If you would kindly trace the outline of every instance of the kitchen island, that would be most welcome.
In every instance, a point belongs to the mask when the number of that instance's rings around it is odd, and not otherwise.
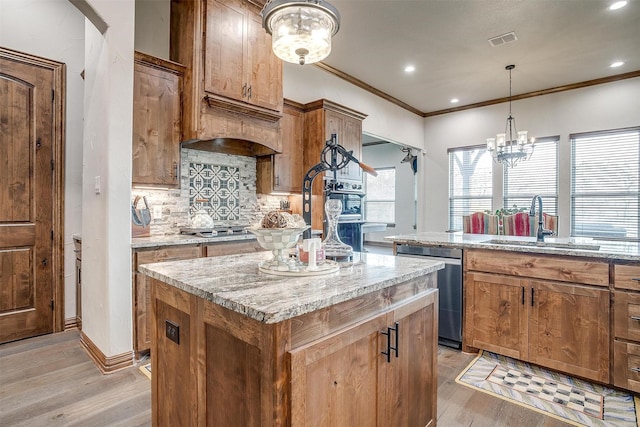
[[[535,237],[506,236],[454,233],[432,233],[428,232],[386,237],[393,242],[395,251],[411,253],[411,248],[422,247],[456,248],[462,250],[463,296],[463,319],[462,348],[466,351],[486,350],[598,382],[640,392],[640,246],[639,242],[616,242],[576,238],[549,238],[537,243]]]
[[[436,272],[445,266],[440,262],[355,253],[353,263],[343,263],[338,272],[323,276],[283,277],[258,272],[258,263],[271,257],[271,253],[266,252],[141,265],[138,270],[147,276],[151,289],[152,321],[152,412],[154,425],[270,426],[281,425],[385,425],[392,419],[394,425],[435,425],[437,378],[437,301]]]

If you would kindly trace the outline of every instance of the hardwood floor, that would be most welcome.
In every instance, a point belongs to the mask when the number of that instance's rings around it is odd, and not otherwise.
[[[142,426],[151,425],[151,402],[150,381],[135,366],[109,375],[102,375],[80,345],[78,331],[72,330],[0,345],[0,426]]]
[[[0,426],[150,426],[150,382],[135,366],[109,375],[102,375],[80,346],[78,332],[74,330],[0,345]],[[455,378],[475,356],[440,346],[438,354],[438,425],[442,427],[455,427],[462,426],[485,427],[539,426],[544,427],[564,426],[569,425],[549,417],[455,383]]]

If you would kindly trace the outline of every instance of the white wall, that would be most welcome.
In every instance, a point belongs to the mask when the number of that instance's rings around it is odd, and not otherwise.
[[[66,64],[66,112],[65,135],[65,180],[64,197],[65,201],[64,224],[64,266],[65,318],[75,318],[76,313],[75,266],[75,259],[72,235],[81,233],[82,189],[82,155],[83,101],[84,83],[80,74],[84,68],[84,16],[67,0],[0,0],[0,45],[8,48],[58,61]]]
[[[530,136],[539,137],[559,135],[559,236],[568,236],[570,208],[569,192],[570,178],[570,147],[569,134],[574,133],[620,128],[640,125],[640,78],[631,79],[512,102],[512,111],[519,129],[528,129]],[[507,103],[426,118],[424,127],[425,137],[424,175],[420,178],[419,194],[424,195],[419,202],[418,231],[445,231],[448,227],[448,164],[447,149],[453,147],[483,145],[487,137],[491,137],[504,128],[508,111]],[[496,188],[499,183],[494,178],[494,191],[501,192],[501,186]],[[500,166],[494,165],[494,176],[501,173]]]
[[[87,20],[85,27],[85,67],[83,182],[83,292],[82,296],[83,318],[83,331],[107,357],[122,354],[132,350],[131,226],[130,218],[132,135],[134,13],[134,0],[88,0],[88,3],[109,26],[103,35]],[[95,190],[96,177],[100,177],[101,185],[100,195]]]
[[[401,160],[405,157],[406,153],[401,151],[401,147],[394,144],[381,144],[379,145],[372,145],[363,147],[362,161],[375,168],[395,167],[396,172],[395,217],[395,227],[388,227],[385,232],[369,233],[365,234],[365,241],[382,242],[386,242],[383,236],[412,233],[415,231],[413,227],[415,220],[414,197],[415,199],[414,184],[414,175],[409,163],[401,163]],[[421,156],[418,157],[418,170],[422,165],[420,164]]]
[[[135,0],[135,49],[142,52],[164,59],[169,59],[170,35],[170,0]]]
[[[294,64],[284,63],[284,81],[283,85],[284,97],[302,103],[306,103],[323,98],[330,100],[368,115],[363,122],[363,132],[380,139],[404,145],[408,145],[418,148],[422,148],[424,144],[423,118],[417,115],[388,102],[337,77],[312,65],[301,66]]]

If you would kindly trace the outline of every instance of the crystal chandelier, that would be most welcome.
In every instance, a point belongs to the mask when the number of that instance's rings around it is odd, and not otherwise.
[[[337,9],[326,1],[320,0],[270,0],[264,7],[261,13],[263,26],[268,33],[272,35],[272,49],[276,56],[285,61],[302,65],[320,61],[327,57],[331,50],[331,37],[337,33],[340,25],[340,15]]]
[[[487,149],[492,155],[494,160],[509,167],[515,167],[519,160],[526,160],[532,155],[534,148],[534,139],[527,140],[528,131],[517,131],[516,126],[515,119],[512,115],[511,110],[512,93],[511,90],[511,72],[515,67],[515,65],[509,65],[504,68],[509,71],[509,112],[504,133],[497,134],[495,138],[487,138]]]

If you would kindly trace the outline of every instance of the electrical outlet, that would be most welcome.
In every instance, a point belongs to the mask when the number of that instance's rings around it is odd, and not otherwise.
[[[162,219],[162,206],[154,206],[153,209],[153,219]]]
[[[170,340],[174,342],[179,345],[179,325],[169,320],[165,320],[166,337]]]

